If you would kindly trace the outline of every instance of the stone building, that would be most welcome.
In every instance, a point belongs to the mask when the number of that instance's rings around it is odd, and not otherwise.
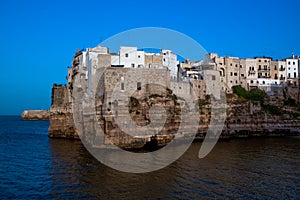
[[[258,80],[257,82],[258,74],[258,69],[256,63],[256,59],[247,58],[246,60],[245,58],[246,72],[247,88],[245,88],[249,90],[253,88],[258,87]]]

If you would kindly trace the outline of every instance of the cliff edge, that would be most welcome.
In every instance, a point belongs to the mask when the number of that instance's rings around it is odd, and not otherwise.
[[[49,120],[50,116],[50,112],[47,110],[25,110],[21,115],[21,119],[24,120]]]

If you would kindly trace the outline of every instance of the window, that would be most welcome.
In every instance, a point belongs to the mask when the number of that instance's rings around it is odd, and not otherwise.
[[[294,78],[296,78],[296,72],[294,72]]]
[[[259,70],[261,70],[261,65],[259,65]]]
[[[232,66],[232,63],[230,63],[230,66]]]
[[[231,72],[230,75],[233,76],[233,72]]]
[[[276,64],[274,67],[274,70],[277,70]]]
[[[236,65],[235,63],[235,67],[238,67],[237,63]]]
[[[214,75],[212,75],[212,80],[216,80],[216,76]]]
[[[253,84],[253,80],[251,80],[250,83]]]
[[[267,73],[265,73],[266,78],[267,77]]]
[[[237,76],[237,73],[235,71],[234,76]]]
[[[135,64],[133,63],[131,65],[133,69],[135,66]]]
[[[265,84],[265,81],[261,82],[264,84]]]
[[[121,77],[121,90],[124,90],[125,88],[124,81],[124,77]]]
[[[258,61],[261,62],[261,60]]]
[[[129,57],[128,52],[127,54],[126,52],[125,57]]]
[[[267,60],[263,60],[266,62],[267,62]]]
[[[290,78],[290,73],[288,73],[288,78]]]
[[[236,79],[235,83],[237,84],[238,82]]]
[[[137,90],[141,90],[141,82],[137,82]]]
[[[240,68],[242,68],[242,65],[240,65]]]
[[[289,60],[288,65],[290,65],[290,61]]]
[[[244,74],[241,74],[241,77],[244,77]]]
[[[138,58],[140,58],[140,55],[138,55]]]
[[[293,62],[293,65],[295,65],[295,62]]]

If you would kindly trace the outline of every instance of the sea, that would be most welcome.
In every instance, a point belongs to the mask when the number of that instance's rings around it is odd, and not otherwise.
[[[22,121],[19,116],[0,116],[0,199],[129,199],[268,199],[300,199],[300,137],[262,138],[235,139],[219,141],[212,151],[203,159],[197,158],[201,142],[195,142],[190,147],[178,160],[166,167],[157,171],[139,174],[121,172],[110,168],[102,164],[88,152],[79,140],[52,139],[48,138],[49,121]]]

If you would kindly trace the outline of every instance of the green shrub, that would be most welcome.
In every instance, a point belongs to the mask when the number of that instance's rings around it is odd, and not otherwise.
[[[139,104],[139,100],[132,96],[131,95],[130,100],[131,104],[134,106],[140,105]]]
[[[249,100],[257,101],[264,102],[265,92],[257,88],[252,89],[249,91],[248,91],[241,86],[239,84],[238,86],[234,86],[232,87],[233,93],[237,94],[239,96],[237,97],[243,98]]]
[[[280,108],[274,105],[266,104],[262,104],[262,107],[263,111],[267,112],[273,115],[283,115],[284,113]]]
[[[284,100],[284,105],[289,106],[297,106],[296,100],[293,99],[289,97],[287,100]]]

